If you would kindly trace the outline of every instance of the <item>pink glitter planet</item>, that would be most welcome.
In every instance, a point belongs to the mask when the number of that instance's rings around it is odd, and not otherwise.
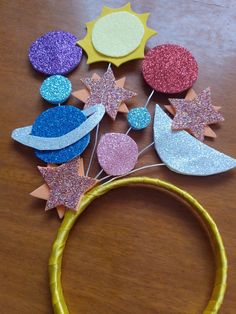
[[[103,170],[108,174],[113,176],[117,176],[126,174],[133,169],[137,161],[138,157],[138,148],[136,142],[132,138],[125,134],[119,133],[108,133],[103,135],[100,140],[97,149],[97,154],[99,163]]]
[[[184,91],[190,88],[196,80],[198,76],[198,66],[196,61],[192,54],[185,48],[178,45],[170,44],[163,44],[155,47],[149,50],[144,59],[142,63],[142,71],[144,78],[149,85],[155,90],[159,92],[166,93],[179,93]]]

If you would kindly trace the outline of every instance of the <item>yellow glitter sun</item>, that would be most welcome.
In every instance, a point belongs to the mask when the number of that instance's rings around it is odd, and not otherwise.
[[[130,2],[122,7],[116,9],[107,7],[103,7],[102,11],[99,17],[92,21],[86,23],[87,29],[87,35],[76,43],[83,48],[87,54],[88,57],[87,62],[89,64],[102,61],[108,62],[118,66],[128,61],[136,59],[142,59],[144,56],[144,50],[146,43],[149,38],[157,33],[157,32],[150,28],[146,24],[150,13],[136,14],[131,8]]]

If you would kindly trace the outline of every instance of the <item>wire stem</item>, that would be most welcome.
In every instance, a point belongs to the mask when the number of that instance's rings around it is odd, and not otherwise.
[[[154,143],[153,141],[152,143],[151,143],[142,149],[138,154],[139,157],[141,154],[142,154],[148,149],[155,144]]]
[[[137,168],[123,175],[119,176],[117,176],[109,180],[102,184],[103,185],[107,184],[119,178],[121,178],[125,176],[129,175],[135,172],[150,168],[154,167],[165,166],[165,164],[164,163],[160,163],[158,164],[154,164],[143,166],[139,168]],[[102,178],[102,180],[104,179],[106,178]]]
[[[101,174],[102,174],[103,170],[102,168],[97,175],[96,174],[95,179],[98,179]]]
[[[145,104],[145,107],[147,107],[154,93],[154,89],[153,89],[148,98]]]
[[[89,174],[89,173],[92,163],[96,148],[98,139],[99,128],[99,124],[97,124],[95,136],[95,139],[93,148],[90,158],[88,167],[86,172],[86,176],[90,175]]]

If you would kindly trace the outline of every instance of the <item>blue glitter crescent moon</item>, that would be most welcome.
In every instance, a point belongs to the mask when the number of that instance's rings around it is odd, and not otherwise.
[[[70,160],[81,154],[85,149],[89,143],[90,139],[90,133],[102,119],[105,113],[105,107],[101,104],[99,104],[82,111],[74,106],[65,105],[67,106],[60,106],[46,110],[37,118],[32,126],[28,126],[16,129],[12,132],[12,138],[22,144],[36,149],[36,153],[37,157],[48,163],[62,163]]]
[[[236,159],[230,157],[206,145],[195,138],[185,131],[172,131],[171,127],[172,119],[161,109],[159,105],[156,105],[154,123],[154,136],[155,148],[161,159],[169,169],[180,174],[198,176],[206,176],[225,172],[236,167]]]

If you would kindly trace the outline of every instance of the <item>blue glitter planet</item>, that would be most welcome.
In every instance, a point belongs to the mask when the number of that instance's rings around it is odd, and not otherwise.
[[[81,125],[86,119],[86,117],[81,110],[73,106],[68,105],[64,106],[59,106],[49,109],[40,114],[33,124],[31,134],[35,136],[44,137],[58,137],[68,133]],[[69,161],[77,156],[81,155],[88,145],[90,140],[90,135],[89,133],[73,144],[61,149],[55,150],[35,150],[36,156],[47,163],[53,163],[57,164],[62,163]]]
[[[150,124],[151,120],[151,116],[149,112],[146,107],[141,107],[137,108],[134,108],[129,111],[128,116],[128,122],[131,128],[135,130],[140,130],[145,128]]]
[[[69,79],[61,75],[54,75],[44,80],[40,88],[40,93],[43,99],[47,101],[52,104],[60,104],[66,101],[69,97],[71,93],[72,87],[71,83]]]

